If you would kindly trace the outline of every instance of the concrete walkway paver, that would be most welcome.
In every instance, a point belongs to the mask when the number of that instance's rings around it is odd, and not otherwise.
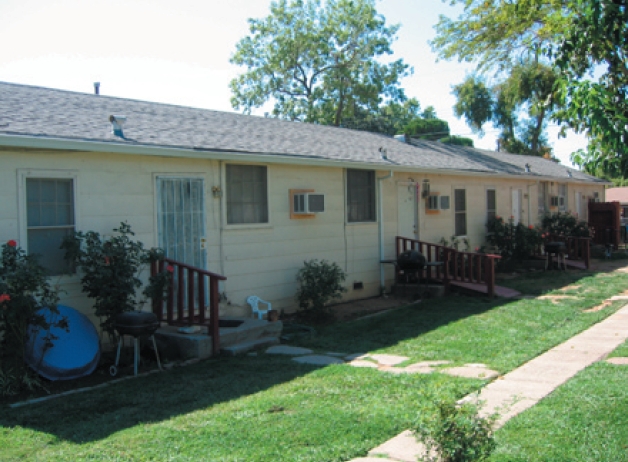
[[[628,304],[615,313],[588,329],[485,386],[478,395],[467,396],[466,400],[475,400],[482,403],[481,414],[486,416],[499,411],[500,417],[496,425],[497,429],[511,418],[531,407],[579,372],[595,362],[601,360],[628,339]],[[413,462],[425,454],[425,447],[418,443],[410,431],[404,432],[370,451],[369,457],[354,459],[349,462],[369,462],[374,461]]]

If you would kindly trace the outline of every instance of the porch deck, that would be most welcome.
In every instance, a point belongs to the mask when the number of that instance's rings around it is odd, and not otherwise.
[[[486,284],[478,283],[467,282],[457,281],[449,281],[450,286],[451,286],[460,288],[464,290],[483,294],[488,295],[488,287]],[[499,297],[508,298],[515,298],[522,295],[521,293],[513,289],[501,286],[495,285],[494,288],[494,295]]]

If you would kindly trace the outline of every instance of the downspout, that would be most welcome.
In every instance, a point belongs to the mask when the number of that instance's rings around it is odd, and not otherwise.
[[[384,295],[385,285],[385,279],[384,268],[383,263],[381,263],[384,259],[384,228],[383,205],[383,194],[382,181],[390,178],[393,176],[393,172],[394,171],[390,170],[388,175],[381,177],[377,177],[378,183],[378,203],[379,225],[378,229],[379,247],[380,271],[380,289],[381,295]]]

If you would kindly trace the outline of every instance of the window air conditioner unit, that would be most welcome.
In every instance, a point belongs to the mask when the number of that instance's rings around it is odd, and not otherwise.
[[[427,201],[426,205],[428,210],[439,210],[440,208],[440,200],[439,202],[440,196],[438,195],[434,195],[432,194],[427,197]]]
[[[324,194],[312,193],[300,193],[294,194],[293,205],[293,212],[296,214],[311,214],[324,212],[325,206]]]

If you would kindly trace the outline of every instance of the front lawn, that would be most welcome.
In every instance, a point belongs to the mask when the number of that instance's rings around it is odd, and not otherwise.
[[[583,371],[534,407],[509,421],[504,427],[496,432],[497,449],[490,460],[496,462],[550,461],[555,462],[569,461],[588,462],[610,461],[617,462],[628,461],[628,391],[626,385],[628,381],[628,367],[598,362]],[[619,349],[628,354],[628,346],[625,345]]]
[[[344,461],[364,455],[371,449],[413,425],[419,408],[426,408],[425,401],[441,398],[454,400],[478,389],[484,382],[439,374],[423,375],[392,374],[368,368],[337,365],[319,368],[296,363],[288,357],[260,353],[256,356],[215,359],[36,404],[11,409],[5,406],[0,409],[0,460],[201,460],[224,461]],[[334,325],[320,330],[318,335],[300,342],[320,353],[331,351],[350,353],[376,352],[409,356],[410,361],[437,359],[461,363],[483,363],[504,373],[602,319],[622,305],[619,301],[592,313],[583,311],[600,305],[603,300],[624,290],[626,274],[612,273],[595,275],[568,271],[571,298],[528,299],[509,301],[456,296],[434,299],[366,319]],[[625,401],[616,401],[625,412]]]

